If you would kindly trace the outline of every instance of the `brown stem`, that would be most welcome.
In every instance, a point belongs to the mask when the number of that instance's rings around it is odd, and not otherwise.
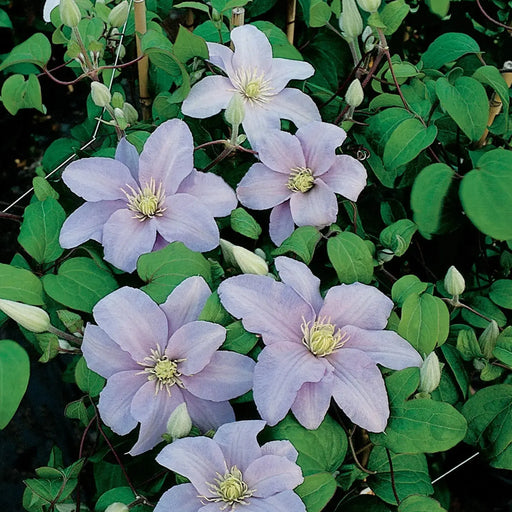
[[[507,29],[510,31],[511,27],[508,25],[502,23],[494,19],[490,16],[487,13],[483,8],[480,2],[480,0],[476,0],[476,2],[480,10],[485,17],[490,21],[496,25]]]
[[[393,467],[392,460],[390,452],[388,448],[386,448],[386,451],[389,465],[390,469],[390,475],[391,485],[394,496],[398,506],[399,504],[400,506],[400,500],[398,496],[395,484],[395,480]]]
[[[0,219],[4,219],[11,220],[18,222],[22,222],[23,218],[23,217],[18,215],[0,212]]]
[[[293,45],[294,41],[295,24],[296,10],[296,0],[287,0],[287,12],[286,33],[289,43]]]
[[[139,99],[142,109],[142,118],[146,121],[151,119],[151,98],[149,92],[148,80],[149,72],[149,58],[142,53],[141,38],[147,31],[146,18],[146,7],[145,0],[134,0],[135,29],[136,33],[136,39],[137,57],[141,59],[138,62],[139,92]]]
[[[354,447],[353,440],[353,434],[355,433],[356,427],[351,431],[349,431],[349,435],[347,437],[352,456],[354,460],[354,462],[359,469],[364,472],[371,475],[377,474],[377,472],[375,471],[370,470],[366,468],[360,463],[356,452]]]

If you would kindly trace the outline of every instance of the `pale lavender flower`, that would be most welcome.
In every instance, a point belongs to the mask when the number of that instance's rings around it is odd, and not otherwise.
[[[384,431],[389,415],[388,399],[382,376],[376,363],[397,370],[422,364],[422,359],[409,343],[393,331],[384,330],[393,305],[392,301],[374,287],[358,283],[331,287],[323,300],[318,289],[320,282],[303,263],[284,257],[279,257],[274,260],[282,282],[274,281],[271,277],[248,275],[235,276],[223,282],[218,289],[223,306],[235,317],[240,318],[248,331],[261,334],[266,346],[260,354],[255,368],[253,390],[254,400],[262,418],[273,426],[283,418],[290,409],[301,424],[308,429],[316,429],[325,416],[332,397],[352,422],[372,432]]]
[[[60,2],[60,0],[46,0],[46,1],[43,8],[43,18],[45,22],[50,22],[50,16],[51,12],[54,8],[59,6]]]
[[[337,193],[355,202],[366,183],[366,170],[359,161],[349,155],[336,155],[335,150],[342,144],[346,137],[345,131],[336,125],[314,121],[298,129],[295,136],[282,131],[275,131],[262,140],[258,148],[260,163],[254,163],[237,187],[237,196],[243,205],[256,210],[272,209],[270,217],[270,236],[275,245],[280,245],[293,231],[294,225],[303,226],[309,225],[322,228],[336,221],[338,209]]]
[[[253,420],[225,424],[219,428],[213,438],[201,437],[180,439],[165,447],[156,459],[160,464],[188,478],[190,483],[177,485],[165,492],[155,507],[155,512],[239,512],[306,512],[305,506],[297,494],[292,490],[303,481],[301,468],[295,463],[298,453],[289,441],[271,441],[260,447],[256,437],[265,425],[264,421]]]
[[[227,47],[216,43],[208,43],[209,61],[226,73],[227,76],[207,76],[193,86],[182,106],[182,112],[186,115],[198,118],[206,118],[214,115],[226,108],[234,95],[240,95],[243,101],[245,113],[242,125],[253,148],[257,147],[260,141],[268,135],[268,129],[280,129],[280,119],[290,120],[298,126],[321,119],[318,109],[311,98],[296,88],[286,88],[287,83],[293,79],[305,79],[314,74],[314,68],[307,62],[272,57],[272,48],[265,34],[252,25],[244,25],[234,29],[231,33],[231,40],[235,48],[234,52]]]
[[[88,367],[108,380],[100,395],[99,409],[102,420],[117,434],[125,435],[141,424],[138,440],[130,452],[134,456],[152,448],[161,441],[171,414],[177,406],[185,402],[192,421],[200,430],[205,431],[235,420],[234,413],[228,400],[244,394],[251,388],[254,362],[251,358],[234,352],[217,350],[225,340],[225,328],[217,324],[197,320],[211,291],[202,277],[196,276],[187,279],[174,289],[164,304],[158,305],[141,290],[128,287],[118,289],[98,302],[92,311],[98,325],[88,324],[85,330],[82,348]]]
[[[149,252],[162,245],[161,238],[166,242],[180,241],[192,250],[200,252],[211,250],[219,245],[219,231],[214,218],[228,215],[235,208],[237,201],[234,192],[220,177],[210,173],[197,172],[193,167],[193,140],[188,126],[182,120],[174,119],[162,124],[149,136],[139,157],[135,147],[123,139],[117,147],[115,159],[99,157],[86,158],[71,163],[62,174],[63,181],[73,192],[87,201],[65,220],[60,235],[60,245],[65,248],[76,247],[90,238],[103,244],[105,260],[127,272],[133,272],[139,255]]]

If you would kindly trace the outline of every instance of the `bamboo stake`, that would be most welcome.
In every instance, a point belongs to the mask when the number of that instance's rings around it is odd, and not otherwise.
[[[236,27],[241,26],[244,24],[245,9],[242,7],[236,7],[232,9],[231,22],[231,30]]]
[[[293,45],[294,41],[295,20],[296,14],[296,0],[287,0],[287,17],[286,32],[288,41]]]
[[[148,56],[147,56],[138,61],[139,93],[140,99],[139,99],[142,109],[142,116],[143,120],[147,120],[151,119],[151,98],[149,92],[148,82],[149,66]],[[141,46],[140,36],[144,35],[147,29],[146,20],[146,7],[145,0],[134,0],[134,7],[135,23],[136,37],[137,57],[141,57],[143,54]]]
[[[502,106],[502,102],[500,96],[494,92],[491,98],[490,103],[489,117],[488,119],[487,126],[490,127],[494,121],[497,115],[501,112]],[[512,84],[512,61],[506,61],[501,72],[501,73],[506,82],[508,87],[510,88]],[[483,134],[479,140],[476,144],[476,147],[479,148],[485,146],[489,132],[487,127]]]

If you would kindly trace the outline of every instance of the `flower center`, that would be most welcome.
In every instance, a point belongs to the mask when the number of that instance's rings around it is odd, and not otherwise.
[[[245,505],[249,504],[246,500],[254,494],[255,489],[250,490],[247,484],[243,480],[242,472],[234,465],[222,475],[218,473],[214,483],[206,483],[214,497],[198,496],[208,502],[222,503],[220,510],[226,510],[229,506],[231,511],[234,511],[237,505]]]
[[[295,167],[297,168],[292,168],[289,177],[287,186],[291,191],[296,192],[300,192],[304,193],[308,191],[313,187],[315,178],[314,177],[311,169],[304,167]]]
[[[265,78],[264,73],[259,72],[257,68],[250,69],[242,69],[237,71],[231,81],[246,100],[252,103],[258,103],[262,104],[268,102],[275,93],[274,92],[269,80]]]
[[[150,182],[146,184],[144,188],[139,187],[138,191],[127,185],[131,192],[129,193],[122,189],[128,200],[127,205],[129,209],[135,213],[134,218],[144,221],[155,216],[162,216],[166,208],[163,207],[163,203],[165,199],[165,192],[162,187],[162,183],[160,183],[157,189],[155,180],[151,178]]]
[[[185,387],[184,386],[180,378],[182,373],[178,370],[178,363],[185,361],[185,359],[170,360],[167,356],[162,353],[159,347],[156,349],[151,349],[151,355],[144,358],[143,362],[138,362],[138,364],[145,368],[138,374],[147,374],[148,381],[156,381],[156,386],[155,395],[164,388],[165,388],[170,397],[170,388],[175,384],[182,388]]]
[[[301,328],[303,335],[303,343],[316,357],[323,357],[329,355],[343,347],[349,337],[346,333],[342,331],[330,322],[330,318],[324,317],[317,319],[310,328],[311,322],[306,322],[304,318]]]

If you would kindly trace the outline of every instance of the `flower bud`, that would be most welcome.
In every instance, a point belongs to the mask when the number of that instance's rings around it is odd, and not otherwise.
[[[119,27],[123,25],[126,21],[128,17],[129,11],[129,4],[127,0],[123,0],[123,1],[114,7],[109,14],[108,19],[108,23],[113,27]]]
[[[138,113],[136,109],[129,103],[125,102],[122,108],[126,121],[130,125],[138,121]]]
[[[91,96],[94,103],[99,107],[105,107],[110,104],[111,99],[111,95],[110,91],[107,86],[102,83],[98,81],[93,81],[91,84]]]
[[[363,31],[363,21],[359,11],[354,0],[342,0],[342,14],[339,19],[339,24],[343,37],[349,42],[355,41]]]
[[[60,10],[60,15],[62,23],[67,26],[72,28],[77,27],[82,18],[79,7],[77,5],[74,0],[60,0],[59,8]]]
[[[124,104],[124,99],[121,93],[116,91],[112,95],[111,104],[114,109],[118,108],[122,109]]]
[[[360,80],[356,78],[352,81],[347,90],[345,97],[346,103],[351,107],[356,108],[362,103],[364,98],[364,94]]]
[[[235,129],[242,123],[245,116],[245,108],[243,100],[241,94],[234,94],[228,104],[225,111],[225,117],[227,122]]]
[[[490,359],[493,355],[494,347],[495,349],[497,339],[499,335],[499,330],[497,322],[493,318],[485,329],[480,336],[478,340],[479,345],[483,355],[485,358]]]
[[[265,275],[268,273],[268,266],[265,260],[256,254],[240,246],[235,245],[225,240],[221,239],[220,242],[221,249],[224,257],[228,262],[238,267],[243,273]]]
[[[124,113],[122,109],[119,108],[115,108],[114,111],[115,121],[116,119],[117,124],[121,130],[125,130],[127,128],[128,124]]]
[[[454,297],[454,299],[458,300],[459,295],[463,293],[465,288],[465,281],[463,277],[457,269],[452,265],[448,270],[444,279],[444,286],[447,292]]]
[[[357,0],[358,3],[361,8],[365,11],[372,13],[376,12],[379,8],[381,4],[381,0]]]
[[[35,333],[47,332],[51,325],[49,316],[44,310],[38,307],[17,302],[5,299],[0,299],[0,310],[24,328]]]
[[[129,509],[127,505],[123,503],[119,502],[114,502],[105,509],[105,512],[129,512]]]
[[[419,391],[425,393],[430,393],[436,389],[440,383],[441,373],[441,366],[438,358],[435,352],[431,352],[424,361],[420,369],[420,378]]]
[[[190,432],[192,428],[192,421],[188,412],[187,406],[185,402],[183,402],[175,408],[171,414],[167,423],[167,434],[171,437],[173,441],[179,438],[186,437]]]

